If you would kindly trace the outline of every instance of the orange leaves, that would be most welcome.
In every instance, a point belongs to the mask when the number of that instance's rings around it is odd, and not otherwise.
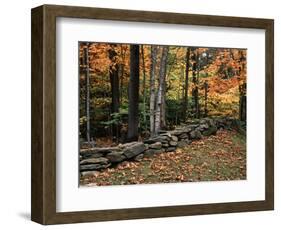
[[[111,68],[116,68],[116,65],[123,64],[124,66],[128,65],[128,45],[121,45],[115,46],[108,43],[90,43],[89,46],[89,58],[90,70],[97,74],[105,74],[109,71],[109,66],[113,67]],[[83,49],[85,45],[81,43],[79,49],[79,53],[81,59],[83,56]],[[116,56],[111,60],[109,56],[109,54],[110,50],[113,50],[116,54]]]

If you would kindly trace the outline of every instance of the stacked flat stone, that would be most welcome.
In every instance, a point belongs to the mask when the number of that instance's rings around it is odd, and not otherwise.
[[[100,148],[88,146],[90,148],[82,149],[80,151],[80,172],[88,174],[91,171],[95,172],[112,166],[124,161],[131,160],[140,161],[144,157],[150,157],[156,154],[167,152],[175,151],[177,147],[183,147],[190,144],[193,140],[198,140],[205,136],[215,135],[218,129],[229,129],[233,123],[234,119],[225,118],[215,119],[205,118],[189,124],[182,125],[171,131],[160,131],[158,135],[143,141],[144,142],[134,142],[123,144],[113,147]]]

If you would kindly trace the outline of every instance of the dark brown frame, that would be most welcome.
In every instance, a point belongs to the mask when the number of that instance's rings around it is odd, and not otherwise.
[[[44,5],[32,9],[32,155],[31,159],[32,163],[31,210],[31,220],[43,224],[53,224],[131,219],[165,217],[190,215],[224,213],[266,210],[274,210],[274,72],[274,20],[266,19],[231,17],[187,14],[155,12],[121,10],[97,8],[50,5]],[[95,211],[64,212],[60,213],[56,212],[56,17],[65,17],[95,19],[131,21],[136,22],[165,23],[212,26],[265,29],[266,33],[266,50],[265,61],[266,70],[265,74],[266,82],[266,148],[265,152],[266,158],[265,162],[266,176],[265,191],[266,197],[264,201],[258,201],[223,203],[190,205],[137,208]]]

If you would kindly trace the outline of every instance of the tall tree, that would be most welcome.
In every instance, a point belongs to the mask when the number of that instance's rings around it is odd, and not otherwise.
[[[162,65],[163,71],[163,94],[161,100],[162,100],[161,105],[161,121],[160,123],[161,129],[166,129],[167,126],[166,121],[166,96],[167,86],[166,82],[167,68],[168,55],[169,51],[169,46],[167,46],[165,52],[166,52],[165,55],[163,62],[163,67]],[[161,69],[161,66],[160,67]]]
[[[128,126],[128,133],[127,140],[130,141],[134,141],[138,140],[138,129],[139,119],[138,115],[139,93],[139,45],[130,45],[130,73],[129,92],[128,90],[129,96],[129,105]]]
[[[91,141],[90,128],[90,82],[89,65],[89,43],[86,43],[86,45],[84,48],[84,63],[86,67],[85,69],[86,81],[86,138],[87,142],[89,142]]]
[[[204,83],[204,96],[205,100],[204,109],[204,116],[206,117],[208,113],[207,106],[208,92],[208,84],[207,79]]]
[[[197,66],[197,70],[196,85],[195,89],[196,103],[196,118],[200,118],[200,110],[199,95],[199,81],[200,65],[200,58],[199,47],[197,50],[197,56],[196,54],[197,60],[196,59]]]
[[[198,51],[196,56],[196,50],[194,47],[193,52],[192,60],[193,58],[192,72],[192,76],[193,90],[192,88],[193,104],[194,115],[197,119],[198,117],[198,107],[199,109],[198,102],[198,78],[197,74],[198,68],[197,64],[198,60]]]
[[[189,71],[189,66],[190,52],[190,48],[188,47],[187,46],[186,55],[185,62],[186,60],[185,67],[185,82],[184,93],[183,110],[183,119],[186,120],[188,115],[188,87],[189,87],[188,83],[189,77],[188,79]]]
[[[242,121],[246,121],[246,117],[247,105],[246,106],[247,101],[245,92],[246,88],[246,83],[243,83],[245,84],[239,86],[240,97],[239,100],[239,119]]]
[[[242,84],[239,85],[239,92],[240,96],[239,101],[239,119],[242,121],[246,121],[247,112],[246,114],[247,108],[247,104],[246,91],[247,83],[246,85],[245,75],[246,59],[243,54],[243,51],[241,50],[240,49],[239,54],[240,68],[241,69],[240,74],[241,79],[242,77]]]
[[[144,126],[145,130],[147,130],[146,119],[146,78],[145,63],[144,48],[142,44],[141,46],[141,50],[142,62],[143,78],[143,116]]]
[[[117,53],[115,50],[117,46],[115,44],[111,44],[113,45],[110,45],[109,53],[110,65],[109,69],[109,73],[111,88],[111,113],[119,113],[120,102],[119,89],[119,77],[118,70],[119,66],[117,62]],[[119,132],[119,128],[117,124],[114,124],[112,128],[113,128],[113,136],[117,138],[118,140]]]
[[[164,86],[165,76],[165,72],[167,61],[168,49],[170,49],[166,46],[165,45],[162,49],[161,62],[160,61],[159,79],[159,84],[157,95],[156,105],[155,118],[155,133],[158,134],[161,128],[161,107],[163,102],[164,90],[163,92]]]
[[[150,76],[150,135],[153,136],[155,135],[155,101],[156,97],[155,86],[156,71],[157,57],[157,50],[158,52],[157,46],[153,45],[151,47],[151,57]]]
[[[121,63],[119,64],[120,74],[120,91],[119,89],[120,93],[120,103],[122,106],[123,94],[123,87],[125,67],[125,63],[126,53],[127,49],[124,48],[124,45],[121,45]]]

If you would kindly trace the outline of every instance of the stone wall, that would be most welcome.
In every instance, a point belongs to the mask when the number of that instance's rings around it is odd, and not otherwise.
[[[80,150],[80,172],[85,173],[92,171],[98,171],[115,165],[126,160],[133,160],[138,161],[145,157],[153,156],[154,154],[174,151],[178,147],[183,147],[189,144],[194,140],[200,139],[205,136],[215,135],[218,129],[229,129],[233,128],[236,120],[229,118],[219,118],[215,119],[205,118],[193,122],[187,125],[183,125],[171,131],[160,131],[158,136],[145,140],[142,142],[133,142],[119,145],[114,147],[99,148],[95,147],[83,149]]]

